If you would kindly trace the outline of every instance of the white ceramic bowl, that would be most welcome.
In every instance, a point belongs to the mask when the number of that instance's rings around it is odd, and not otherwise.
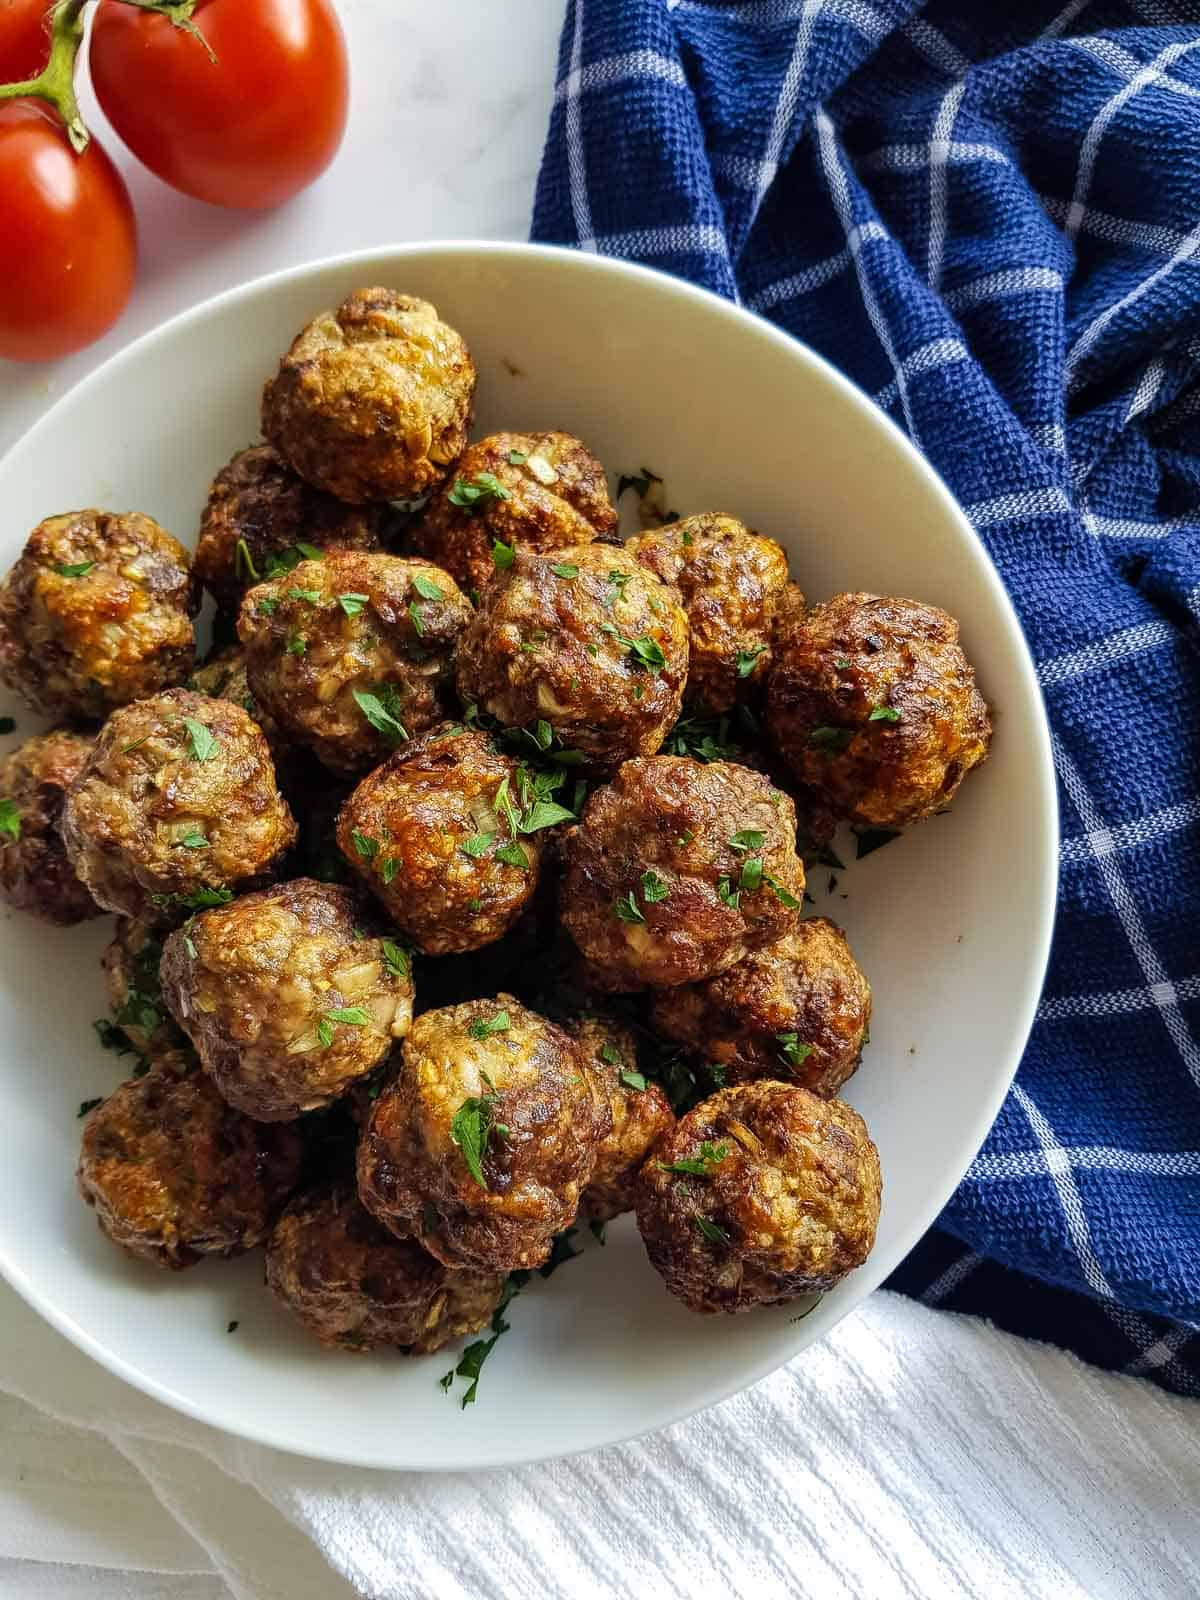
[[[1048,740],[1034,674],[1016,618],[981,545],[940,481],[885,416],[823,361],[764,322],[666,276],[594,256],[499,243],[394,248],[297,269],[221,295],[141,339],[71,391],[0,463],[1,562],[12,562],[30,528],[46,514],[83,506],[143,510],[191,542],[209,480],[234,450],[257,438],[259,388],[297,328],[357,286],[382,282],[430,298],[468,340],[479,370],[477,431],[557,427],[584,437],[614,475],[647,466],[663,477],[671,506],[683,513],[724,509],[783,542],[809,598],[860,588],[932,600],[955,614],[996,716],[994,755],[966,784],[952,811],[840,874],[839,897],[815,879],[816,910],[844,923],[875,991],[873,1039],[846,1096],[865,1117],[883,1157],[884,1206],[874,1255],[802,1322],[781,1307],[731,1319],[695,1317],[666,1295],[627,1217],[547,1282],[536,1280],[510,1310],[512,1326],[485,1366],[477,1404],[463,1412],[436,1382],[453,1359],[324,1354],[263,1289],[261,1256],[166,1275],[127,1259],[104,1239],[74,1190],[79,1101],[107,1092],[121,1077],[121,1063],[99,1049],[89,1023],[105,1011],[98,957],[110,931],[107,919],[63,934],[11,913],[0,924],[0,990],[6,1000],[0,1078],[6,1140],[0,1171],[0,1271],[51,1323],[115,1373],[171,1406],[230,1431],[311,1456],[388,1468],[464,1468],[512,1463],[604,1445],[663,1425],[749,1386],[823,1335],[887,1275],[935,1218],[983,1140],[1021,1056],[1043,975],[1055,902],[1056,810]],[[29,713],[15,709],[21,737],[32,729]]]

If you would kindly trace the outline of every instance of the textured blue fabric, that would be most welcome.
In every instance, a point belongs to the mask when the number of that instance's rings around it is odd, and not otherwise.
[[[1194,655],[1200,599],[1200,5],[1169,0],[975,0],[745,0],[572,0],[565,23],[558,88],[536,205],[534,237],[642,260],[741,301],[819,349],[894,415],[946,479],[986,542],[1027,628],[1053,725],[1064,834],[1060,913],[1046,991],[1015,1089],[935,1233],[907,1261],[893,1282],[938,1303],[961,1306],[1192,1393],[1200,1386],[1200,1042],[1200,687]]]

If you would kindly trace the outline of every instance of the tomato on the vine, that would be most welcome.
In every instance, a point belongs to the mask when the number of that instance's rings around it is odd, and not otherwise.
[[[348,98],[348,61],[342,29],[330,0],[198,0],[189,18],[205,42],[164,15],[112,0],[101,0],[94,19],[90,48],[91,75],[96,94],[114,129],[139,159],[166,182],[192,196],[224,206],[255,208],[277,205],[311,182],[332,161],[344,133]]]
[[[0,358],[24,361],[51,361],[99,339],[123,310],[132,286],[136,261],[136,227],[128,192],[118,172],[94,138],[81,156],[74,153],[56,113],[37,101],[18,99],[0,104],[0,223],[4,260],[0,275]]]
[[[45,65],[49,54],[50,42],[47,14],[50,0],[0,0],[0,83],[18,82],[36,76]]]

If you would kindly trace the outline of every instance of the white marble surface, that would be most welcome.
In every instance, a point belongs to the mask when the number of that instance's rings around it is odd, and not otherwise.
[[[26,367],[0,362],[0,454],[8,448],[63,392],[101,361],[159,322],[217,292],[272,270],[355,249],[419,239],[525,237],[552,96],[563,0],[337,0],[349,41],[352,69],[352,105],[346,139],[335,163],[312,188],[275,212],[229,213],[180,196],[142,169],[121,147],[88,94],[84,103],[88,123],[120,165],[131,190],[140,223],[140,274],[130,304],[116,328],[92,348],[54,365]]]

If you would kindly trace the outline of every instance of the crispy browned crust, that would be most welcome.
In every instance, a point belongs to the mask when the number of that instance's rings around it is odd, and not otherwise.
[[[0,586],[0,678],[48,718],[101,721],[112,709],[182,682],[190,670],[195,648],[192,619],[199,605],[199,586],[189,570],[189,553],[151,518],[135,513],[116,514],[90,509],[47,518],[31,532],[21,555]],[[86,571],[73,576],[59,570],[89,564]]]
[[[289,1205],[272,1232],[266,1251],[266,1283],[279,1300],[325,1345],[356,1352],[387,1346],[401,1347],[409,1353],[422,1355],[486,1326],[505,1286],[502,1274],[448,1269],[410,1240],[402,1240],[387,1231],[360,1204],[352,1181],[299,1194]]]
[[[202,889],[233,889],[265,881],[296,837],[295,821],[278,790],[272,757],[260,728],[239,705],[178,688],[115,711],[100,732],[94,750],[68,792],[60,823],[69,860],[99,905],[161,927],[178,921],[186,910],[179,899]],[[203,725],[216,744],[208,760],[195,759],[184,718]],[[207,842],[195,847],[182,841],[199,837]]]
[[[285,1120],[329,1104],[374,1070],[408,1029],[412,1014],[411,966],[405,959],[397,973],[352,891],[310,879],[297,879],[199,914],[166,940],[160,972],[164,999],[226,1099],[246,1115],[265,1121]],[[365,1012],[365,1021],[333,1019],[332,1012]]]
[[[668,1099],[657,1083],[644,1079],[644,1087],[636,1087],[639,1076],[636,1038],[632,1031],[604,1012],[597,1011],[580,1016],[566,1024],[603,1086],[612,1114],[612,1130],[598,1145],[592,1179],[581,1198],[578,1216],[586,1222],[604,1222],[634,1208],[636,1175],[647,1154],[676,1122]]]
[[[193,570],[223,609],[236,611],[246,589],[266,577],[272,558],[302,543],[324,551],[336,549],[376,549],[381,541],[383,510],[377,506],[349,506],[305,483],[270,445],[260,445],[238,452],[213,480],[202,517]]]
[[[688,661],[687,622],[675,592],[623,551],[596,543],[547,552],[518,549],[512,566],[500,571],[482,594],[481,603],[460,644],[457,663],[458,690],[464,703],[474,703],[509,727],[547,721],[565,747],[580,751],[594,769],[608,771],[630,757],[655,753],[680,711]],[[649,668],[630,645],[639,639],[662,652],[662,669]]]
[[[597,1147],[611,1130],[611,1109],[599,1080],[569,1034],[503,993],[494,1000],[478,1000],[418,1016],[403,1049],[403,1068],[376,1101],[358,1148],[358,1186],[364,1205],[399,1237],[414,1238],[446,1265],[501,1272],[538,1266],[549,1254],[553,1235],[569,1225],[594,1168]],[[467,1100],[495,1092],[491,1120],[508,1131],[490,1136],[481,1161],[486,1188],[476,1182],[452,1133],[455,1118]],[[508,1014],[508,1029],[472,1038],[471,1025],[493,1022],[502,1011]]]
[[[299,333],[263,391],[262,424],[265,437],[307,482],[352,505],[419,496],[438,485],[466,446],[477,374],[465,343],[429,303],[386,288],[366,288],[353,294],[334,311],[322,312]]]
[[[337,828],[338,846],[347,862],[374,893],[399,928],[427,955],[443,955],[477,949],[502,937],[532,901],[541,867],[543,834],[513,837],[507,817],[495,809],[499,790],[507,778],[512,802],[518,803],[518,763],[497,750],[487,735],[450,723],[406,744],[360,782],[340,811]],[[497,850],[506,850],[515,858],[506,862],[497,858]]]
[[[763,1080],[718,1092],[679,1120],[641,1169],[637,1186],[637,1221],[649,1255],[671,1293],[697,1312],[737,1312],[829,1289],[865,1260],[874,1242],[880,1206],[881,1180],[878,1153],[859,1115],[844,1102],[822,1100],[796,1086]],[[664,1170],[680,1160],[696,1160],[705,1142],[724,1155],[699,1175]]]
[[[397,720],[410,737],[443,720],[454,648],[471,614],[470,604],[447,573],[429,563],[376,553],[343,551],[331,553],[324,561],[306,561],[284,577],[255,587],[245,596],[238,622],[252,694],[289,737],[311,749],[330,770],[349,773],[365,771],[393,752],[402,736],[373,726],[355,695],[363,692],[395,703]],[[340,597],[361,608],[348,614]]]
[[[775,540],[758,535],[732,516],[702,513],[630,539],[626,549],[680,592],[690,628],[690,659],[686,698],[700,709],[716,715],[728,712],[738,703],[756,698],[766,684],[778,624],[803,606],[803,595],[789,580],[787,556]]]
[[[431,502],[424,519],[411,536],[411,548],[447,569],[464,588],[481,592],[495,572],[492,552],[494,542],[540,550],[561,549],[610,537],[618,525],[602,465],[581,441],[566,433],[552,431],[537,433],[497,433],[468,446],[453,474]],[[466,509],[452,500],[457,484],[476,485],[481,475],[494,479],[508,496],[489,495]]]
[[[628,990],[693,983],[731,967],[749,953],[781,938],[798,920],[804,884],[803,866],[795,850],[795,814],[792,802],[763,775],[736,764],[661,756],[624,763],[610,783],[593,792],[578,826],[567,831],[564,842],[566,870],[561,901],[563,924],[583,954],[613,987]],[[753,862],[762,863],[758,888],[738,890],[744,874],[754,874]],[[730,842],[746,830],[764,835],[753,849]],[[662,899],[647,899],[647,882],[652,894],[667,890]]]
[[[796,1083],[823,1098],[832,1098],[858,1067],[871,1016],[871,990],[841,930],[825,918],[807,918],[782,939],[705,982],[662,991],[654,996],[651,1016],[655,1030],[703,1060],[721,1067],[729,1084],[767,1077]]]
[[[176,1269],[194,1264],[205,1254],[233,1255],[264,1241],[300,1175],[303,1143],[294,1127],[279,1125],[267,1127],[244,1117],[227,1105],[209,1079],[197,1070],[181,1075],[169,1061],[125,1082],[85,1118],[77,1178],[85,1201],[95,1207],[100,1228],[126,1251],[161,1266]]]
[[[58,828],[66,791],[82,769],[95,741],[65,729],[29,738],[0,761],[0,798],[15,806],[20,836],[14,839],[8,831],[0,835],[0,894],[9,904],[53,924],[69,926],[102,913],[69,861]]]
[[[767,725],[771,738],[799,781],[816,794],[837,815],[865,826],[902,828],[948,807],[966,773],[986,758],[991,736],[990,714],[959,644],[959,624],[940,608],[909,600],[858,593],[841,595],[815,608],[780,640],[768,686]],[[880,719],[879,712],[897,713],[896,720]]]

